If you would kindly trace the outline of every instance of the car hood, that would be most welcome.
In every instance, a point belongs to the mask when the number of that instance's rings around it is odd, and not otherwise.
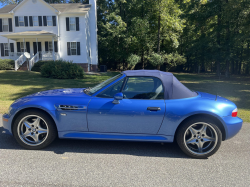
[[[52,96],[75,96],[73,97],[80,96],[88,96],[82,91],[86,88],[66,88],[64,89],[60,89],[50,90],[38,92],[34,94],[27,96],[28,97],[32,97],[47,96],[51,97]]]

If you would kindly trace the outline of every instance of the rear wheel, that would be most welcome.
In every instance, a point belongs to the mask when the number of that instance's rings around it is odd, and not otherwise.
[[[204,118],[195,118],[185,122],[179,129],[176,136],[177,143],[184,153],[192,157],[197,158],[206,158],[214,154],[219,148],[221,144],[222,139],[222,135],[220,130],[217,126],[212,120]]]
[[[57,137],[57,131],[54,122],[48,114],[38,110],[27,110],[20,114],[16,119],[14,123],[13,129],[13,133],[15,138],[20,145],[27,149],[40,149],[44,148],[54,141],[53,140]]]

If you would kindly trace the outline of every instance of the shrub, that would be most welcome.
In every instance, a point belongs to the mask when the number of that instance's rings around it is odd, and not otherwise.
[[[59,79],[81,79],[84,77],[84,73],[83,68],[82,68],[76,64],[73,63],[69,61],[58,60],[56,61],[49,61],[49,62],[44,64],[41,68],[41,74],[43,77]]]
[[[42,66],[46,63],[52,62],[50,61],[39,61],[35,63],[31,70],[31,71],[40,72],[41,72],[41,66]]]
[[[9,70],[14,68],[15,61],[10,59],[0,59],[0,70]]]

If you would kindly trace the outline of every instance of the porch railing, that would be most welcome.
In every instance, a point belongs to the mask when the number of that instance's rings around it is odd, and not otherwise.
[[[29,60],[29,68],[30,72],[35,63],[39,61],[39,52],[37,52],[35,56],[32,56],[34,57],[30,59],[32,60]]]
[[[23,53],[16,61],[15,59],[15,71],[17,71],[22,64],[26,61],[26,58]]]
[[[53,52],[49,51],[41,51],[39,55],[40,60],[53,60]],[[60,58],[58,53],[56,52],[54,52],[55,58],[55,60],[59,60]]]

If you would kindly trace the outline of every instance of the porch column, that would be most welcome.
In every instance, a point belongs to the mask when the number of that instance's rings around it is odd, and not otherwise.
[[[11,52],[10,48],[9,37],[8,40],[8,55],[10,60],[10,50]]]
[[[25,39],[23,38],[24,51],[25,53],[26,50]]]
[[[37,53],[38,51],[38,38],[36,38],[36,43]],[[34,55],[36,55],[35,53]]]
[[[52,38],[52,42],[53,50],[53,59],[55,62],[55,58],[54,47],[54,38]]]

